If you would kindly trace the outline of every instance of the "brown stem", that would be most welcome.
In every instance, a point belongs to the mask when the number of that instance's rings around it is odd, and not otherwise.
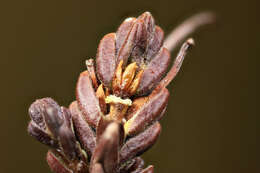
[[[190,38],[183,44],[173,64],[173,65],[170,70],[160,83],[157,88],[162,88],[167,86],[175,77],[180,69],[180,68],[185,57],[189,49],[195,44],[193,39],[191,38]]]
[[[184,41],[184,39],[198,28],[204,25],[210,24],[214,22],[215,20],[215,14],[211,12],[201,12],[187,19],[170,33],[165,40],[164,45],[169,51],[173,51],[180,43]]]

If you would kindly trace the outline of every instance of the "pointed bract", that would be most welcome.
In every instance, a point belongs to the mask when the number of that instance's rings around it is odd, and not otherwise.
[[[79,77],[76,88],[76,94],[77,100],[79,107],[82,112],[84,116],[84,117],[91,127],[96,127],[99,119],[102,113],[100,108],[98,99],[97,98],[91,82],[89,77],[89,73],[86,71],[84,72],[82,72]]]
[[[97,65],[97,73],[100,81],[107,87],[111,87],[112,78],[113,78],[116,66],[116,55],[115,41],[116,37],[115,33],[110,33],[103,37],[104,38],[100,41],[97,53],[96,61]]]

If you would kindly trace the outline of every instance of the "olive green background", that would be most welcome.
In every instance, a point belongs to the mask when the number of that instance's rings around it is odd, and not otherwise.
[[[139,15],[145,11],[151,11],[157,22],[167,33],[184,19],[197,12],[204,10],[212,10],[217,14],[218,18],[217,24],[204,28],[193,35],[196,42],[196,46],[187,57],[178,76],[169,87],[171,94],[166,115],[162,121],[163,131],[156,145],[143,156],[147,164],[154,164],[156,173],[167,173],[171,172],[182,173],[254,173],[259,172],[259,155],[257,141],[257,123],[257,91],[257,67],[259,63],[259,5],[258,1],[220,0],[211,1],[207,0],[133,0],[125,1],[121,0],[97,1],[65,1],[47,0],[43,1],[27,0],[0,1],[0,55],[1,61],[0,72],[1,78],[0,153],[0,173],[24,173],[45,173],[50,172],[45,160],[47,148],[36,141],[27,134],[26,130],[29,119],[27,112],[29,106],[35,99],[50,96],[57,100],[59,104],[67,106],[74,98],[75,85],[79,73],[85,69],[84,62],[86,58],[95,57],[97,45],[104,34],[115,31],[118,26],[126,17]],[[176,52],[173,52],[171,57],[175,58]]]

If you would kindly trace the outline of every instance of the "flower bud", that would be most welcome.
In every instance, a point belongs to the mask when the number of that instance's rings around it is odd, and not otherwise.
[[[28,132],[38,140],[43,143],[56,148],[57,146],[57,138],[59,131],[60,126],[63,124],[63,119],[61,109],[59,106],[53,99],[49,98],[44,98],[42,99],[37,100],[30,106],[29,110],[29,114],[31,118],[31,122],[29,124],[28,128]]]
[[[56,152],[54,151],[49,150],[46,157],[47,162],[49,166],[54,173],[73,173],[73,171],[69,168],[68,167],[67,163],[66,165],[66,160],[64,160],[64,158]]]

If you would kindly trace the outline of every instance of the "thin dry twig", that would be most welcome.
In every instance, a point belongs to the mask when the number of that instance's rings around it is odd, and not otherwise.
[[[195,45],[195,43],[193,39],[191,38],[189,38],[182,46],[173,64],[173,65],[170,70],[164,78],[160,83],[158,87],[162,88],[167,86],[175,77],[179,71],[181,67],[183,61],[188,51],[191,47]]]
[[[186,37],[192,33],[197,29],[202,26],[214,23],[216,17],[214,13],[210,12],[201,12],[187,19],[181,24],[177,27],[169,34],[165,40],[164,45],[169,51],[173,51],[181,42],[183,42]]]

